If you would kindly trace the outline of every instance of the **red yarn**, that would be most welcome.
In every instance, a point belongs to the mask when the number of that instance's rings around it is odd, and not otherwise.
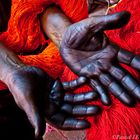
[[[54,3],[58,4],[67,16],[74,22],[78,21],[86,17],[87,17],[87,7],[86,0],[23,0],[13,0],[12,5],[12,10],[11,17],[8,28],[8,31],[4,33],[0,36],[0,40],[10,47],[16,52],[20,54],[24,52],[32,52],[41,45],[45,48],[47,40],[44,37],[42,33],[40,28],[39,15],[46,7],[49,3]],[[140,104],[139,104],[134,108],[129,108],[120,103],[116,98],[112,97],[113,102],[110,107],[104,107],[98,100],[92,103],[97,104],[103,108],[103,112],[97,117],[92,117],[88,118],[92,124],[92,128],[87,131],[87,140],[112,140],[114,135],[128,136],[131,135],[140,134],[140,112],[139,108]],[[128,50],[140,55],[139,47],[140,47],[139,43],[137,41],[139,40],[140,28],[139,24],[140,22],[139,18],[140,8],[140,0],[122,0],[122,2],[117,6],[113,12],[118,11],[125,10],[129,10],[132,14],[131,20],[128,25],[118,30],[108,31],[107,34],[110,38],[120,46]],[[44,53],[39,54],[35,56],[21,56],[22,60],[28,64],[38,66],[45,69],[49,74],[53,75],[58,76],[62,73],[64,67],[61,67],[62,62],[58,54],[58,49],[54,50],[51,46],[50,48],[44,50]],[[66,68],[62,77],[63,80],[66,81],[77,78],[66,66]],[[87,91],[92,90],[87,86],[85,86],[75,91],[76,94],[82,91]],[[128,67],[124,66],[127,69],[137,78],[139,79],[139,74],[135,72],[135,71]],[[57,74],[57,69],[50,69],[54,66],[50,64],[57,65],[58,71],[58,75]],[[50,57],[55,55],[56,53],[58,57]],[[56,63],[59,59],[60,63]],[[114,136],[114,138],[118,138]]]
[[[134,108],[129,108],[125,106],[117,99],[113,96],[111,96],[112,102],[111,106],[103,106],[100,100],[94,101],[89,104],[94,104],[98,105],[102,108],[102,112],[100,115],[92,117],[88,117],[87,119],[89,120],[92,125],[90,129],[88,130],[87,131],[87,140],[108,140],[119,139],[118,136],[127,136],[136,135],[140,134],[140,104],[139,104]],[[62,79],[65,81],[69,81],[75,79],[77,76],[70,71],[68,67],[66,67],[63,74]],[[82,92],[86,92],[91,91],[91,89],[90,87],[86,85],[87,86],[83,86],[75,91],[74,93],[78,94],[78,93]],[[125,140],[127,139],[123,139],[121,140]]]
[[[112,101],[112,105],[108,107],[103,106],[100,102],[100,101],[93,102],[93,104],[97,104],[101,106],[103,108],[103,112],[98,116],[96,117],[92,117],[88,118],[92,125],[91,130],[90,128],[87,132],[87,139],[90,140],[108,140],[119,139],[124,140],[128,139],[132,140],[135,136],[135,139],[140,139],[136,136],[140,134],[140,104],[139,102],[135,108],[129,108],[125,106],[112,96],[111,95]],[[122,2],[116,6],[116,8],[111,12],[123,11],[121,10],[126,10],[130,11],[132,15],[131,18],[130,22],[124,27],[120,29],[116,30],[108,31],[106,33],[110,39],[116,43],[121,47],[126,49],[136,54],[140,55],[140,45],[139,41],[140,35],[140,0],[133,0],[135,1],[129,0],[122,0]],[[62,78],[65,81],[74,79],[77,77],[66,67],[64,74]],[[140,78],[140,74],[135,71],[131,68],[125,65],[121,65],[130,72],[133,76],[139,80]],[[78,93],[92,90],[88,87],[82,87],[75,91],[75,93]]]

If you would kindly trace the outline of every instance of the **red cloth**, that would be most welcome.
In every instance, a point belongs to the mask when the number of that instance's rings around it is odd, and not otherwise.
[[[47,40],[44,37],[42,31],[41,33],[39,18],[39,14],[45,9],[47,5],[51,3],[55,3],[60,6],[66,15],[74,22],[78,21],[86,17],[87,17],[87,7],[86,0],[23,0],[13,0],[12,5],[12,12],[10,22],[9,21],[8,31],[0,36],[0,41],[4,42],[7,45],[16,52],[20,54],[24,52],[32,52],[41,45],[45,48]],[[92,128],[87,131],[87,140],[106,140],[119,139],[119,135],[122,136],[129,136],[133,135],[140,134],[140,103],[134,108],[129,108],[125,106],[116,99],[112,97],[113,102],[111,106],[107,107],[104,106],[98,101],[92,103],[97,104],[103,108],[103,112],[97,117],[92,117],[88,118],[92,124]],[[120,29],[113,31],[108,31],[107,34],[112,40],[122,47],[139,55],[140,51],[139,39],[140,33],[140,27],[139,23],[140,23],[139,17],[140,9],[140,0],[122,0],[122,2],[117,6],[113,12],[118,11],[124,10],[129,10],[132,15],[131,19],[128,25]],[[51,76],[55,77],[60,76],[63,71],[64,67],[65,67],[60,57],[57,49],[56,49],[52,43],[49,47],[44,50],[44,52],[35,56],[21,56],[21,58],[24,62],[28,64],[37,66],[42,68],[46,70]],[[77,77],[66,67],[62,77],[63,81],[68,81]],[[138,79],[140,75],[129,67],[123,66],[127,69],[132,73],[132,75]],[[76,94],[82,91],[87,91],[92,90],[87,86],[85,86],[75,91]]]
[[[102,113],[99,116],[95,117],[90,117],[87,119],[91,122],[92,126],[91,129],[87,130],[87,139],[90,140],[108,140],[119,139],[123,140],[130,139],[130,140],[135,139],[139,139],[138,136],[140,133],[140,103],[138,103],[136,107],[132,108],[129,108],[125,106],[112,96],[112,105],[108,107],[103,106],[100,101],[93,102],[93,104],[95,104],[100,105],[103,109]],[[112,12],[127,10],[131,12],[131,18],[128,24],[124,27],[120,29],[109,31],[106,32],[106,33],[110,39],[116,43],[121,47],[126,49],[136,54],[140,55],[140,44],[139,40],[140,36],[140,0],[133,0],[135,1],[129,0],[122,0],[122,2],[116,6],[116,7]],[[74,79],[75,79],[76,75],[75,75],[66,67],[62,78],[64,81],[68,81]],[[125,65],[121,65],[126,69],[136,78],[140,81],[140,74],[135,71],[131,68]],[[92,90],[87,86],[88,87],[85,86],[75,91],[75,93],[78,93]]]

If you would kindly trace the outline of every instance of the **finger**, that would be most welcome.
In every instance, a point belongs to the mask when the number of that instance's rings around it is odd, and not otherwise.
[[[112,66],[109,71],[111,72],[109,73],[122,83],[123,86],[133,95],[138,99],[140,100],[140,86],[135,79],[122,68],[118,66]]]
[[[134,104],[134,101],[126,92],[112,77],[108,74],[101,74],[99,78],[102,84],[107,87],[109,91],[111,91],[114,96],[116,97],[123,103],[130,106]]]
[[[82,116],[93,115],[98,114],[100,110],[98,106],[88,105],[77,105],[73,106],[69,104],[64,104],[63,106],[62,104],[61,110],[69,114],[70,114],[78,116]]]
[[[103,86],[98,80],[92,79],[90,81],[91,88],[92,86],[98,94],[99,93],[101,100],[104,105],[110,105],[111,103],[111,101],[106,92],[106,91]]]
[[[63,97],[65,92],[62,84],[60,80],[61,79],[57,79],[54,83],[51,91],[49,95],[49,99],[54,102],[58,104],[60,104],[58,103],[62,101],[61,100]]]
[[[117,58],[119,61],[120,62],[131,66],[136,69],[140,71],[140,57],[128,51],[121,48],[120,49],[118,53]]]
[[[35,132],[35,138],[43,139],[42,138],[45,132],[46,127],[46,123],[44,117],[42,120],[42,117],[38,116],[33,119],[34,121],[33,126],[34,124]]]
[[[78,119],[80,120],[72,118],[67,118],[64,122],[62,127],[60,128],[67,130],[71,130],[71,129],[75,130],[73,129],[78,130],[82,130],[90,127],[90,123],[89,122],[85,120],[82,120]]]
[[[66,90],[72,90],[86,83],[87,82],[87,78],[86,78],[82,76],[78,78],[69,82],[63,82],[62,85],[63,83],[63,88]]]
[[[83,24],[84,28],[88,29],[89,30],[86,30],[91,32],[92,30],[94,34],[100,31],[107,30],[116,29],[122,27],[126,24],[127,24],[130,18],[130,13],[126,11],[121,11],[123,12],[116,12],[118,13],[102,16],[97,16],[91,17],[80,22]],[[89,33],[88,31],[87,33]]]
[[[77,119],[73,118],[66,117],[65,115],[61,113],[58,113],[54,115],[50,118],[50,121],[51,125],[55,126],[57,128],[64,130],[82,130],[90,127],[90,123],[88,121],[84,120]]]
[[[36,107],[30,106],[29,106],[25,109],[23,110],[25,111],[30,122],[35,130],[35,137],[38,138],[42,138],[42,137],[45,132],[46,124],[45,119],[42,114],[38,111],[37,112]]]
[[[43,135],[45,131],[46,125],[44,114],[44,110],[42,102],[41,101],[40,103],[41,99],[39,96],[38,99],[35,96],[37,95],[31,96],[27,90],[27,93],[23,94],[23,93],[19,95],[21,97],[16,98],[14,97],[17,104],[26,114],[27,117],[29,121],[33,127],[35,132],[35,136],[37,139],[42,138]],[[18,99],[20,98],[20,100],[16,100]],[[36,94],[35,91],[34,94]]]
[[[74,103],[79,103],[91,101],[97,98],[98,94],[95,92],[90,92],[86,93],[82,93],[74,95],[74,94],[69,93],[64,96],[64,100],[65,102]]]
[[[102,16],[96,16],[90,17],[72,25],[73,26],[70,26],[66,32],[69,39],[67,39],[67,43],[62,40],[61,45],[65,47],[66,48],[72,48],[76,49],[78,45],[79,46],[82,46],[83,44],[87,44],[88,41],[91,40],[92,36],[98,33],[99,32],[106,30],[114,29],[119,28],[123,26],[129,21],[130,17],[130,13],[126,11],[122,11],[124,12],[116,12],[118,13]],[[61,47],[60,50],[62,54],[64,50]],[[76,39],[74,38],[79,37]]]

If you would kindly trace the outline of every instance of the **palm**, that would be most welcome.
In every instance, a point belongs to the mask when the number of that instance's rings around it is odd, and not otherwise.
[[[105,36],[105,35],[102,34],[102,37],[97,37],[99,38],[93,36],[89,42],[85,44],[80,47],[75,49],[71,48],[63,48],[61,51],[61,53],[65,61],[69,66],[76,74],[88,77],[88,78],[98,76],[98,75],[101,71],[102,70],[109,70],[110,66],[111,68],[111,63],[115,58],[118,52],[118,48],[115,48],[110,45],[110,43],[108,46],[108,42],[109,42]],[[76,37],[78,38],[77,34]],[[93,41],[94,39],[94,43]],[[79,50],[80,49],[82,50]],[[68,57],[65,57],[66,56]]]

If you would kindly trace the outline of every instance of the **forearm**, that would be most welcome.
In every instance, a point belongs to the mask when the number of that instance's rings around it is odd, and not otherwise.
[[[17,55],[5,46],[3,45],[5,44],[0,43],[0,80],[6,84],[7,84],[8,80],[8,78],[13,71],[20,68],[20,67],[24,66],[24,65],[20,59],[19,59]]]
[[[42,28],[44,32],[55,44],[59,49],[60,46],[60,41],[61,41],[65,31],[67,27],[71,25],[72,24],[71,22],[58,7],[54,6],[50,6],[52,7],[48,7],[46,11],[42,14],[41,18],[41,22]]]

